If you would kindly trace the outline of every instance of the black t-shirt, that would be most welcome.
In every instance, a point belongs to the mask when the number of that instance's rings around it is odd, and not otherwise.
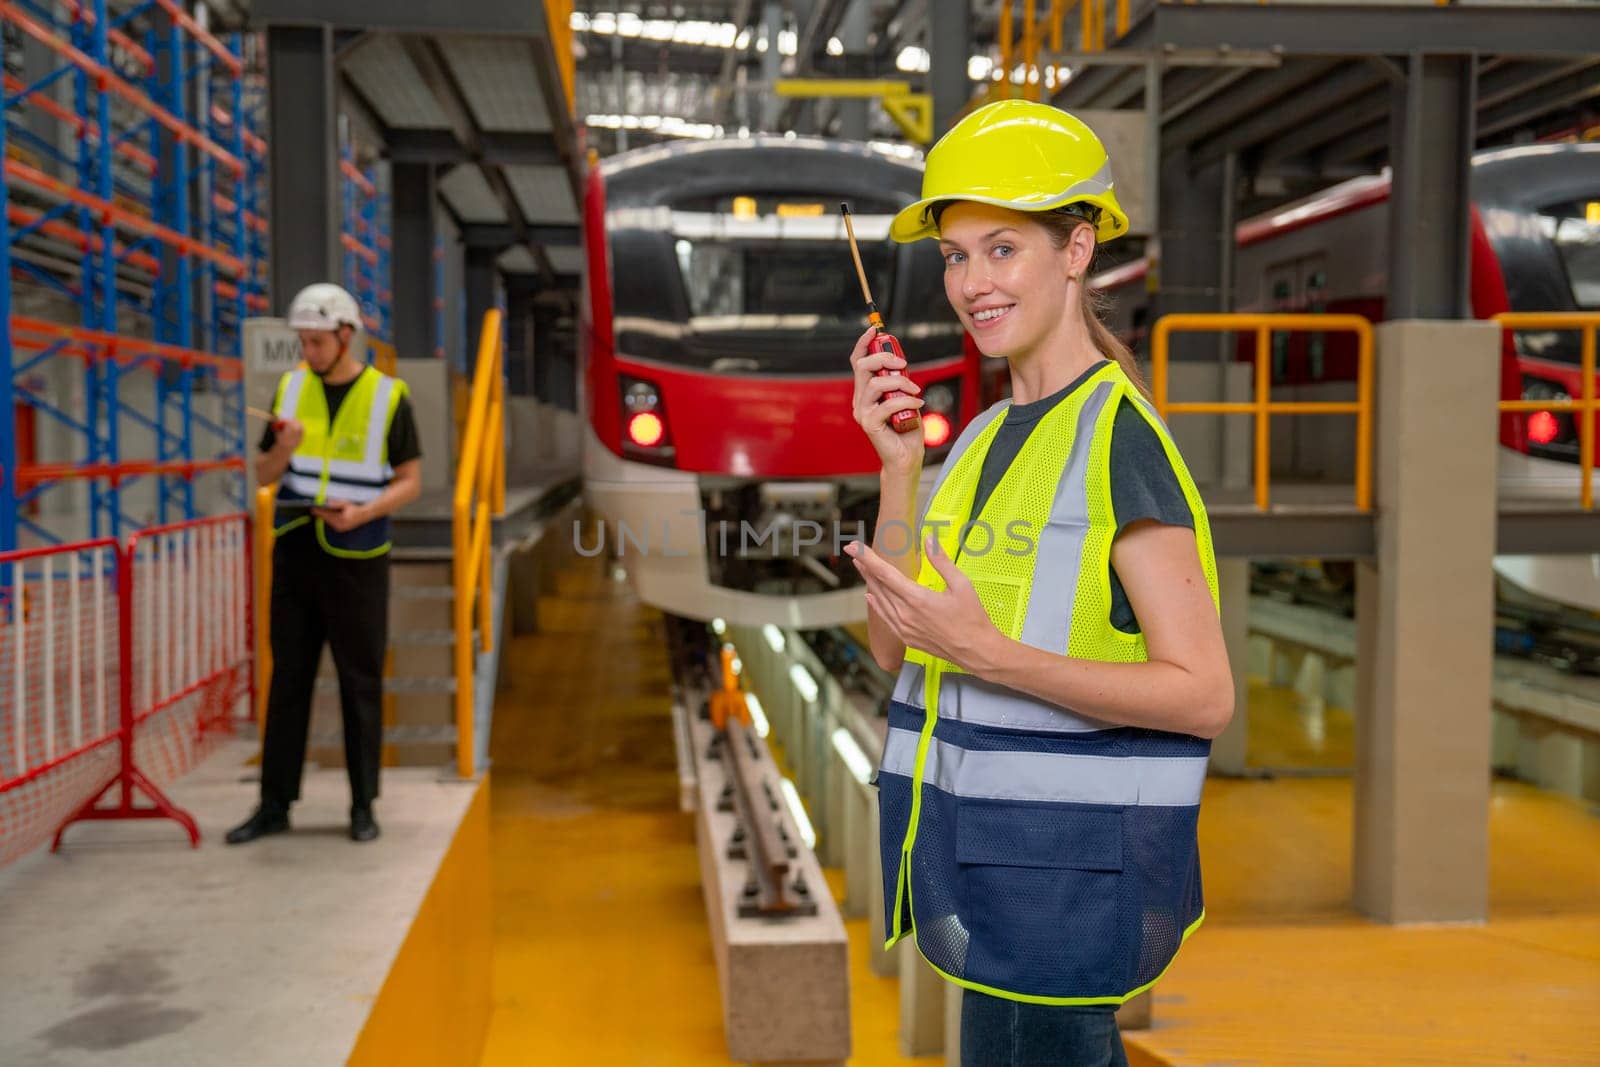
[[[1119,532],[1134,522],[1149,518],[1168,525],[1194,528],[1193,515],[1158,434],[1126,398],[1114,416],[1109,458],[1111,494]],[[1070,384],[1047,397],[1025,404],[1012,404],[1004,413],[983,462],[971,514],[977,515],[1041,418],[1105,364],[1100,362]],[[1111,624],[1122,632],[1136,634],[1142,631],[1114,567],[1110,568]]]
[[[391,467],[397,467],[404,462],[421,457],[421,449],[409,395],[402,395],[397,404],[387,435],[387,461]],[[359,377],[340,385],[323,384],[331,424],[345,398]],[[276,434],[269,422],[258,445],[261,452],[271,451],[276,442]]]

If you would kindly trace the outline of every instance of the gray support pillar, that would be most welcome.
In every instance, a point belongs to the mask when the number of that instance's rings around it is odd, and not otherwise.
[[[1155,314],[1219,312],[1224,306],[1221,285],[1227,244],[1224,240],[1224,160],[1193,171],[1186,151],[1170,152],[1161,160],[1159,219],[1159,288],[1155,303]],[[1174,334],[1170,350],[1174,360],[1216,360],[1217,340],[1204,334]]]
[[[435,274],[433,257],[437,206],[436,184],[432,165],[423,163],[395,163],[391,169],[392,193],[392,275],[394,344],[401,358],[424,358],[433,356],[438,343],[434,337],[435,315]]]
[[[1470,317],[1469,280],[1470,158],[1473,147],[1477,56],[1440,56],[1413,54],[1406,60],[1404,84],[1395,88],[1391,119],[1392,188],[1389,214],[1390,268],[1389,319],[1453,319]]]
[[[522,396],[538,396],[535,369],[534,314],[537,289],[530,285],[507,286],[506,301],[507,306],[506,323],[507,386],[510,394]]]
[[[1244,775],[1247,765],[1248,716],[1249,609],[1249,560],[1223,557],[1217,561],[1222,626],[1235,689],[1234,713],[1230,723],[1212,743],[1210,767],[1213,772],[1233,776]]]
[[[838,34],[846,56],[860,56],[867,52],[871,17],[870,0],[852,0],[840,23]],[[840,99],[837,103],[839,122],[838,136],[844,140],[867,141],[869,132],[869,109],[877,105],[875,101],[846,99]]]
[[[466,367],[469,376],[475,367],[485,313],[496,306],[497,284],[496,250],[488,247],[468,246],[466,252],[465,291],[467,315],[467,352]]]
[[[907,1058],[942,1054],[944,1050],[948,984],[921,956],[912,938],[908,937],[897,943],[900,1004],[899,1042],[901,1054]]]
[[[971,48],[970,20],[971,14],[971,0],[940,0],[928,4],[928,34],[930,57],[929,84],[933,100],[935,138],[939,136],[953,124],[956,115],[972,96],[972,87],[967,74]]]
[[[779,48],[779,35],[783,25],[783,6],[776,0],[765,0],[760,28],[768,46],[762,56],[762,75],[766,88],[757,96],[761,101],[761,129],[774,132],[783,102],[770,88],[781,76],[781,54]]]
[[[1357,710],[1354,797],[1354,903],[1363,913],[1385,922],[1481,921],[1487,917],[1492,661],[1494,591],[1496,424],[1492,417],[1461,418],[1461,412],[1491,412],[1499,384],[1499,331],[1492,323],[1404,321],[1377,327],[1377,553],[1376,564],[1362,562],[1357,575]]]
[[[340,213],[336,127],[336,86],[332,27],[324,26],[269,26],[268,52],[270,175],[271,305],[281,313],[296,291],[308,284],[340,279]]]

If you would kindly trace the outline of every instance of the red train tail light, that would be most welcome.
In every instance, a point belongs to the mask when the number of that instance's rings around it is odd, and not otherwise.
[[[925,448],[937,448],[945,444],[951,436],[951,425],[947,416],[936,412],[925,412],[922,416],[922,424]]]
[[[634,444],[648,448],[658,446],[665,437],[665,425],[659,415],[649,411],[634,413],[629,419],[627,425],[627,432],[630,439]]]
[[[1539,445],[1547,445],[1553,442],[1560,434],[1560,421],[1554,413],[1549,411],[1537,411],[1530,415],[1527,429],[1529,440],[1533,443]]]

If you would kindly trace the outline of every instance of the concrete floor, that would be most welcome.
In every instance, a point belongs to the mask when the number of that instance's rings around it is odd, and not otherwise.
[[[255,799],[254,743],[230,742],[170,790],[170,796],[194,815],[204,833],[201,849],[192,851],[176,824],[153,822],[87,824],[70,829],[62,853],[37,852],[0,873],[0,1064],[39,1067],[116,1064],[120,1067],[212,1067],[219,1064],[310,1067],[345,1063],[473,792],[429,769],[385,769],[377,812],[384,836],[361,846],[347,839],[348,786],[343,770],[308,770],[303,799],[293,813],[294,832],[240,847],[223,845],[223,833],[249,812]]]

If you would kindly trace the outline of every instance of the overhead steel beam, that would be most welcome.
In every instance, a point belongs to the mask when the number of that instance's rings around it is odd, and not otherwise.
[[[1223,94],[1162,129],[1162,143],[1164,151],[1186,146],[1207,136],[1215,135],[1224,129],[1267,108],[1280,105],[1284,98],[1322,77],[1336,64],[1330,60],[1305,60],[1287,64],[1279,69],[1261,73],[1241,85],[1237,91]]]
[[[1476,128],[1476,137],[1480,140],[1530,125],[1543,116],[1600,96],[1600,79],[1590,72],[1596,61],[1556,67],[1557,75],[1551,79],[1550,71],[1503,68],[1494,72],[1495,105],[1488,107],[1480,97]],[[1340,163],[1368,158],[1383,150],[1388,144],[1388,132],[1381,115],[1375,115],[1364,127],[1328,143],[1321,154],[1328,163]],[[1511,77],[1519,78],[1516,88],[1509,87]]]
[[[452,131],[432,130],[393,129],[388,131],[385,155],[394,162],[411,162],[444,165],[482,162],[498,166],[544,165],[564,165],[565,161],[553,134],[545,133],[498,132],[479,131],[480,157],[474,158]]]
[[[486,248],[502,251],[513,246],[530,242],[549,247],[577,247],[580,243],[580,230],[577,226],[543,225],[524,226],[520,234],[511,225],[495,223],[477,223],[463,222],[458,227],[463,245],[473,248]]]
[[[1277,106],[1263,109],[1243,119],[1216,136],[1206,139],[1194,146],[1192,153],[1195,167],[1222,160],[1230,152],[1242,151],[1271,140],[1327,111],[1341,108],[1350,100],[1378,86],[1383,76],[1361,62],[1348,65],[1320,80],[1314,90],[1294,95]]]
[[[1587,68],[1554,81],[1546,82],[1534,92],[1519,94],[1479,113],[1478,132],[1480,137],[1491,136],[1526,125],[1547,114],[1576,106],[1600,95],[1600,78]]]
[[[1389,113],[1391,89],[1386,84],[1365,94],[1341,108],[1323,117],[1306,123],[1297,129],[1284,134],[1262,152],[1262,163],[1268,164],[1281,160],[1297,158],[1353,131],[1384,121]]]
[[[652,71],[666,68],[677,74],[696,74],[708,77],[716,76],[721,69],[726,53],[736,50],[711,45],[647,39],[642,37],[625,37],[614,34],[579,33],[585,40],[584,56],[577,63],[578,69],[588,74],[609,72],[615,62],[614,51],[620,47],[622,65],[627,69]]]
[[[525,244],[541,265],[541,274],[548,278],[550,272],[548,261],[534,245],[522,210],[500,166],[487,161],[481,131],[436,39],[418,36],[405,36],[400,40],[424,84],[434,96],[450,123],[454,137],[486,181],[507,220],[515,239],[507,244]]]
[[[1546,85],[1589,70],[1600,64],[1600,59],[1589,58],[1573,62],[1554,64],[1540,64],[1530,69],[1530,64],[1521,64],[1485,71],[1486,64],[1479,67],[1479,111],[1501,104]]]
[[[1206,3],[1202,4],[1161,4],[1154,13],[1154,41],[1163,46],[1214,47],[1220,43],[1239,49],[1281,49],[1295,55],[1353,56],[1406,54],[1425,45],[1429,54],[1475,55],[1490,50],[1508,56],[1581,56],[1593,54],[1600,33],[1600,5],[1426,6],[1419,5]]]
[[[451,0],[450,4],[432,0],[384,0],[379,4],[368,0],[251,0],[251,22],[256,25],[329,25],[340,29],[383,30],[401,33],[469,33],[543,37],[548,33],[544,3],[512,3],[505,0]]]
[[[1252,72],[1252,68],[1241,66],[1206,72],[1205,79],[1186,92],[1181,84],[1176,90],[1163,89],[1164,106],[1162,114],[1163,122],[1174,122],[1195,108],[1230,88]]]

